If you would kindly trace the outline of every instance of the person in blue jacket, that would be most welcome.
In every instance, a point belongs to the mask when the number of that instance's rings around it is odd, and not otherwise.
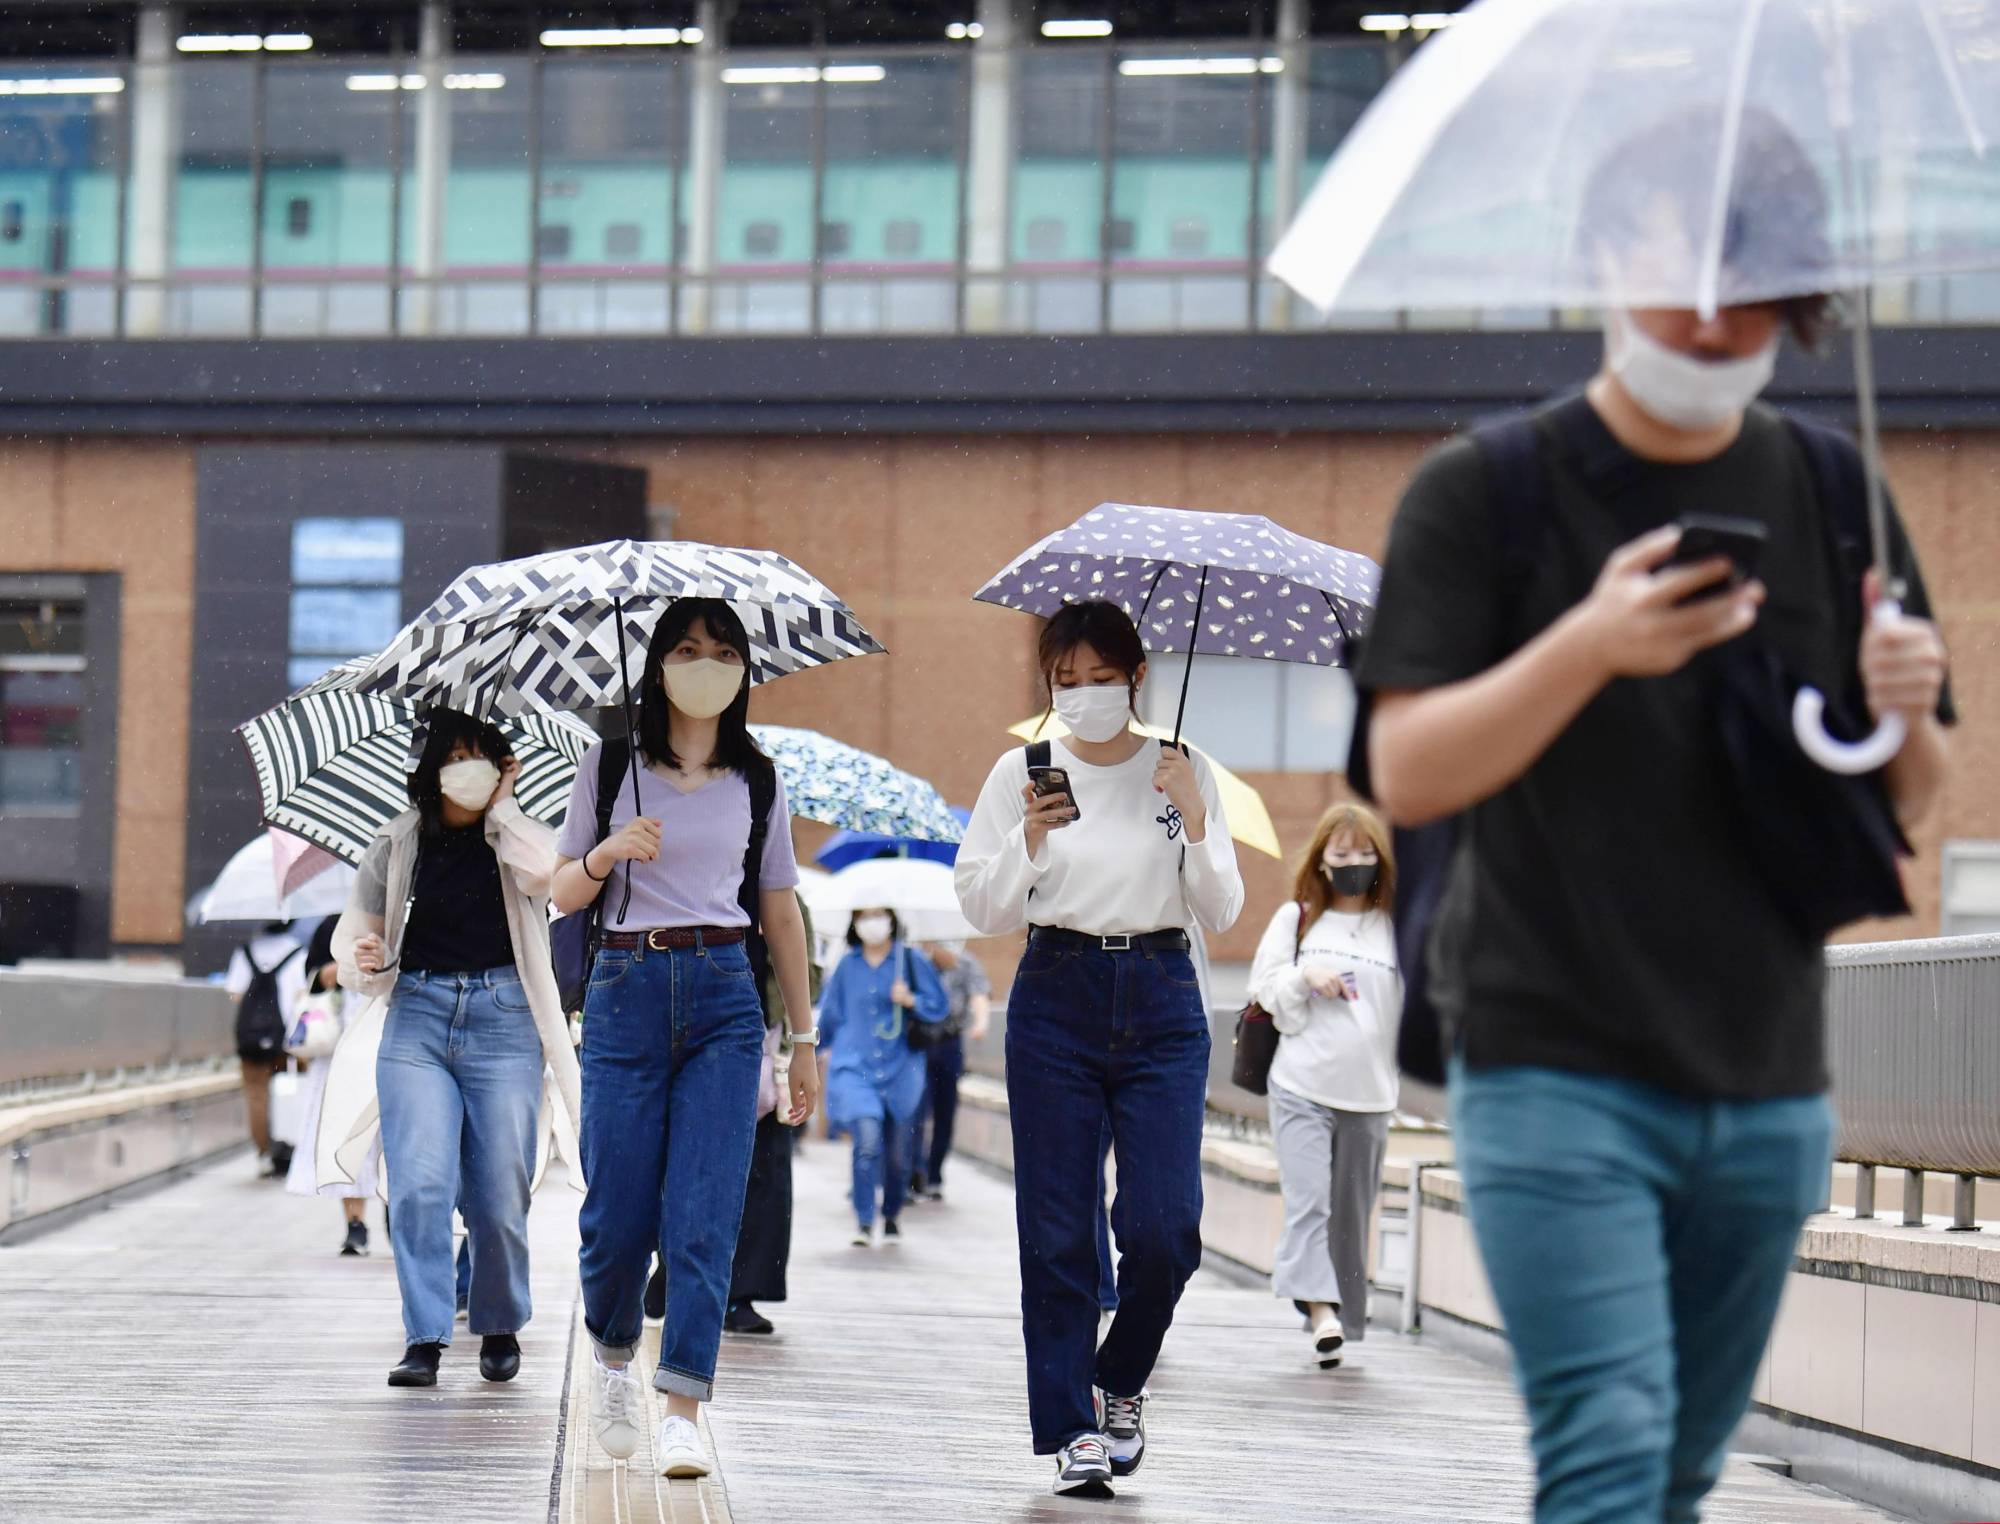
[[[853,1202],[857,1216],[856,1247],[871,1247],[877,1242],[875,1225],[879,1195],[883,1239],[892,1243],[900,1236],[899,1217],[909,1177],[908,1144],[923,1097],[926,1071],[924,1054],[908,1042],[909,1022],[941,1023],[948,1017],[950,1003],[932,963],[904,940],[897,916],[887,908],[857,909],[846,937],[850,947],[822,991],[819,1014],[822,1041],[829,1056],[826,1098],[827,1114],[834,1127],[850,1131],[853,1139]]]

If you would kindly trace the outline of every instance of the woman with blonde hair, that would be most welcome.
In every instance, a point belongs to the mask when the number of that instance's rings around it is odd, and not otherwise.
[[[1272,1275],[1274,1293],[1302,1305],[1309,1321],[1314,1357],[1323,1369],[1341,1365],[1343,1345],[1364,1338],[1367,1318],[1368,1225],[1377,1195],[1390,1115],[1399,1096],[1395,1049],[1403,995],[1392,925],[1396,868],[1386,825],[1362,805],[1338,803],[1322,815],[1297,874],[1293,900],[1277,911],[1263,937],[1252,968],[1251,993],[1282,1034],[1269,1076],[1269,1113],[1286,1215]]]

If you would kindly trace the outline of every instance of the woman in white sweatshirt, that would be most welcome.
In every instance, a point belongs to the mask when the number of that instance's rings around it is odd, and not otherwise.
[[[1274,1293],[1304,1307],[1317,1360],[1324,1369],[1340,1365],[1343,1344],[1364,1338],[1367,1312],[1368,1227],[1379,1184],[1389,1119],[1399,1097],[1395,1050],[1403,996],[1392,923],[1396,872],[1388,832],[1380,819],[1359,805],[1340,803],[1323,814],[1299,870],[1293,900],[1275,913],[1252,965],[1251,994],[1282,1035],[1269,1075],[1269,1112],[1286,1215],[1272,1274]]]
[[[1243,889],[1223,811],[1207,764],[1128,728],[1147,663],[1133,622],[1115,605],[1095,601],[1065,607],[1042,630],[1039,670],[1070,736],[1003,754],[984,785],[956,861],[957,890],[966,918],[984,934],[1030,930],[1007,1004],[1006,1065],[1014,1149],[1030,1412],[1036,1454],[1057,1455],[1056,1493],[1108,1497],[1112,1478],[1137,1470],[1145,1449],[1145,1389],[1182,1289],[1201,1259],[1201,1145],[1209,1055],[1208,1021],[1189,951],[1189,927],[1226,931],[1242,909]],[[1101,1137],[1108,1121],[1117,1155],[1117,1190],[1111,1223],[1120,1249],[1117,1315],[1100,1349],[1096,1231]]]

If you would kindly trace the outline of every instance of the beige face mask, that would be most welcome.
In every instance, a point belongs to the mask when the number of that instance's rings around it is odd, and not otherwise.
[[[734,700],[746,682],[746,672],[740,664],[723,662],[712,658],[701,658],[690,662],[666,664],[662,668],[662,678],[673,705],[691,718],[706,719],[720,715]]]
[[[483,810],[491,801],[501,777],[500,769],[486,759],[474,758],[447,764],[439,770],[439,787],[444,797],[466,810]]]

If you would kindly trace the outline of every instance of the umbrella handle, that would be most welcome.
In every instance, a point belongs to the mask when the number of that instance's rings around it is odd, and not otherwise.
[[[1899,712],[1884,716],[1870,736],[1855,742],[1843,741],[1827,732],[1824,721],[1825,697],[1819,690],[1807,685],[1796,694],[1793,711],[1793,725],[1796,738],[1805,754],[1826,771],[1852,776],[1878,771],[1897,755],[1907,739],[1907,722]],[[1901,605],[1893,599],[1878,601],[1871,615],[1871,623],[1901,616]]]

